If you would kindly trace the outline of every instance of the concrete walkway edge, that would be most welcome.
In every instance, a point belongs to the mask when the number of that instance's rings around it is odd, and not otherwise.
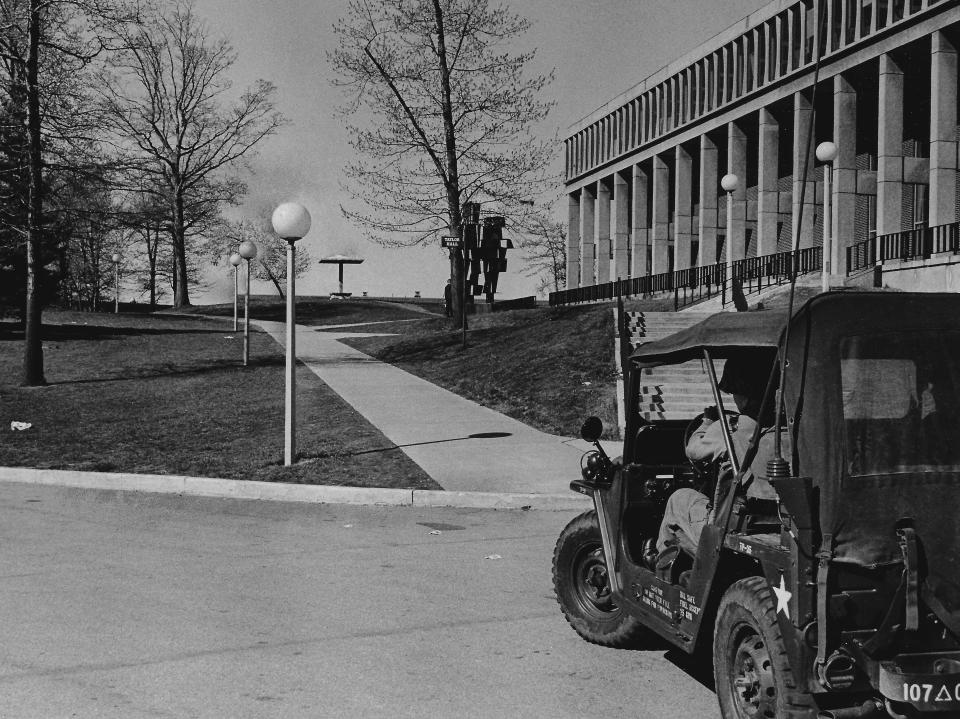
[[[13,467],[0,467],[0,481],[92,489],[273,501],[333,504],[479,508],[494,509],[585,510],[591,506],[589,499],[573,492],[561,494],[450,491],[349,487],[279,483],[170,475],[94,472]]]

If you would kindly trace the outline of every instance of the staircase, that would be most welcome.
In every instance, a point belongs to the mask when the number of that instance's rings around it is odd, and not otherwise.
[[[677,365],[665,366],[643,370],[639,410],[642,417],[649,420],[666,419],[692,419],[707,406],[715,404],[706,369],[702,361],[696,360]],[[708,312],[627,312],[629,320],[629,335],[626,339],[634,349],[643,343],[659,339],[696,324],[712,314]],[[722,361],[715,361],[718,378],[722,370]]]

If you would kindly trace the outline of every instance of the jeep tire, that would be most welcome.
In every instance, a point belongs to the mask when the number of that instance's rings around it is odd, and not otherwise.
[[[770,587],[762,577],[750,577],[736,582],[728,588],[719,605],[714,631],[713,654],[716,691],[723,719],[812,719],[817,713],[811,696],[796,686],[776,616],[776,606]]]
[[[553,561],[553,578],[556,598],[567,621],[580,636],[590,642],[608,647],[623,648],[635,646],[647,632],[639,620],[623,611],[612,601],[598,521],[595,511],[589,511],[573,519],[562,532],[556,544]]]

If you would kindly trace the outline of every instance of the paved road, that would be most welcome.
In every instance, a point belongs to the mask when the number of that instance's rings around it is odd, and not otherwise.
[[[583,642],[565,625],[553,599],[549,565],[554,540],[572,513],[302,505],[82,490],[0,483],[0,717],[177,717],[497,717],[679,716],[716,717],[715,696],[665,657],[664,647],[630,652],[602,649]]]

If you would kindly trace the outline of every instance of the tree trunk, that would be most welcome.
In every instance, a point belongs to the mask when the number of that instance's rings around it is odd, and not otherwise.
[[[451,94],[450,73],[446,54],[443,12],[439,0],[433,0],[438,38],[437,50],[441,81],[442,95],[442,112],[445,136],[446,178],[445,183],[451,232],[464,240],[460,199],[459,181],[455,131],[453,117]],[[464,310],[464,250],[451,252],[451,263],[452,307],[454,327],[466,329],[466,314]]]
[[[174,308],[190,306],[188,290],[184,222],[184,203],[182,193],[178,190],[175,194],[174,207],[173,243],[175,267],[174,272],[175,281],[174,296]]]
[[[262,264],[269,278],[273,283],[279,295],[280,299],[284,299],[284,294],[281,285],[278,280],[278,279],[266,264]]]
[[[150,297],[150,307],[152,311],[156,308],[157,261],[159,243],[159,227],[151,242],[150,225],[146,222],[145,229],[145,233],[149,267],[148,281]]]
[[[27,265],[25,315],[25,347],[22,385],[27,386],[41,386],[46,384],[42,343],[42,310],[40,293],[42,237],[42,147],[38,77],[41,11],[41,0],[30,0],[29,45],[26,68],[27,90],[27,118],[29,142],[29,197],[27,231]]]

